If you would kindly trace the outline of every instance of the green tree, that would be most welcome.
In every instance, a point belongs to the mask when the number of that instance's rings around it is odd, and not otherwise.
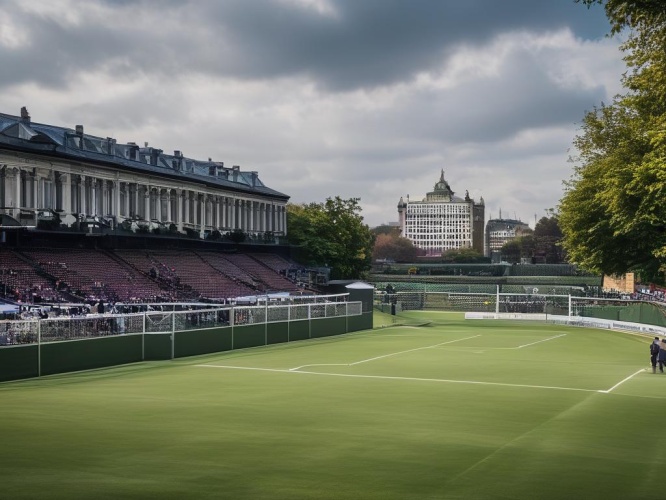
[[[374,238],[368,226],[364,224],[358,198],[344,199],[337,196],[333,198],[327,198],[324,203],[297,204],[287,204],[288,239],[291,244],[299,247],[300,257],[306,264],[323,266],[331,268],[331,279],[355,279],[365,277],[370,268]]]
[[[463,263],[476,263],[488,261],[480,252],[472,248],[461,248],[459,249],[455,249],[445,250],[442,254],[442,262]]]
[[[520,262],[521,257],[522,247],[518,237],[514,239],[509,241],[502,246],[501,251],[501,255],[502,261],[512,263],[516,263]]]
[[[637,271],[647,280],[662,281],[666,264],[666,162],[666,3],[659,1],[631,0],[580,0],[584,5],[603,4],[611,24],[611,35],[629,29],[628,39],[622,46],[628,70],[623,79],[625,94],[617,96],[610,105],[602,104],[585,115],[580,133],[573,142],[579,154],[574,160],[574,171],[571,179],[565,183],[565,192],[559,206],[559,222],[564,236],[563,245],[571,261],[586,269],[606,274],[622,274],[629,271]]]
[[[565,253],[562,247],[562,241],[563,235],[559,225],[559,216],[551,209],[548,216],[544,216],[536,223],[533,235],[532,248],[528,255],[535,257],[538,261],[546,263],[561,263],[565,261]],[[526,242],[523,242],[524,247]]]
[[[376,236],[382,235],[400,236],[401,232],[400,228],[397,226],[385,225],[381,225],[371,229],[372,233]]]
[[[414,262],[418,254],[418,250],[409,239],[401,237],[397,234],[387,234],[385,233],[376,235],[373,251],[373,260],[389,259],[398,262]]]

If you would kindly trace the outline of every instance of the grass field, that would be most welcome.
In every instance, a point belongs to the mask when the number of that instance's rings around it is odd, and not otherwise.
[[[647,372],[648,340],[622,333],[523,322],[463,320],[460,314],[419,312],[399,318],[407,326],[393,326],[336,337],[164,362],[150,362],[0,385],[0,499],[150,498],[309,499],[651,499],[663,497],[666,462],[666,433],[660,426],[666,412],[666,376]],[[376,324],[393,324],[393,318],[383,317]]]

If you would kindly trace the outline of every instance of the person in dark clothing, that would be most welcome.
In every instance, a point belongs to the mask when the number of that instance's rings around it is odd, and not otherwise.
[[[659,337],[655,337],[653,341],[650,345],[650,360],[652,368],[652,372],[656,374],[657,358],[660,350],[659,341]]]
[[[664,373],[664,367],[666,364],[666,338],[665,338],[661,340],[660,349],[658,353],[658,357],[659,369],[661,373]]]

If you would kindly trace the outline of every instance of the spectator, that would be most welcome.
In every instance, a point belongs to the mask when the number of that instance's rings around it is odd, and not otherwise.
[[[656,373],[657,360],[660,350],[659,341],[659,337],[655,337],[653,341],[650,346],[650,360],[652,368],[652,373]]]
[[[664,373],[664,365],[666,365],[666,337],[661,341],[660,348],[660,349],[658,353],[658,360],[660,373]]]

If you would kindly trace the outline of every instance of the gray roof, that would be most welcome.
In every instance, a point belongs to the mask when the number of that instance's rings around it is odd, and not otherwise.
[[[490,230],[495,230],[503,228],[513,228],[521,226],[525,227],[529,227],[529,225],[522,221],[514,219],[489,219],[486,224],[486,228]]]
[[[165,154],[162,150],[147,146],[141,147],[134,143],[120,144],[113,138],[102,138],[83,133],[83,126],[77,126],[73,129],[32,122],[29,117],[21,117],[0,113],[0,148],[40,154],[51,157],[84,160],[98,165],[111,166],[124,170],[157,175],[202,184],[211,187],[288,201],[289,196],[268,187],[260,180],[257,171],[242,171],[236,166],[231,168],[225,167],[223,162],[203,161],[184,157],[181,152],[175,150],[173,155]]]

